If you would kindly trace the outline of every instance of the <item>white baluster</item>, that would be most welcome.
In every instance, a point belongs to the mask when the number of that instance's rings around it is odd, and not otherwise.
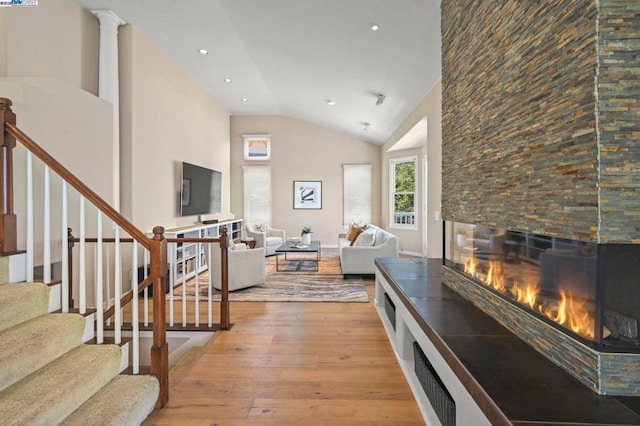
[[[50,200],[50,174],[49,169],[46,165],[44,168],[44,222],[43,231],[44,235],[43,237],[44,241],[43,254],[43,281],[47,284],[52,281],[51,276],[51,240],[50,219],[51,215]]]
[[[185,247],[183,242],[182,265],[183,263],[182,272],[182,326],[186,328],[187,318],[187,303],[186,286],[187,282],[186,275],[186,252]]]
[[[114,303],[115,307],[114,314],[114,340],[115,344],[120,344],[121,340],[122,316],[121,307],[122,287],[120,245],[120,227],[114,224],[115,241],[114,244]]]
[[[81,196],[80,199],[80,233],[79,256],[79,286],[78,290],[79,306],[79,312],[85,315],[87,306],[86,305],[86,244],[85,240],[86,236],[85,225],[85,198]]]
[[[68,235],[67,194],[67,184],[63,180],[62,185],[62,239],[61,237],[62,245],[62,272],[61,270],[62,280],[61,286],[62,301],[61,305],[63,313],[69,313],[69,281],[68,266],[69,262],[68,256],[69,256],[67,239]]]
[[[144,325],[146,328],[149,324],[149,309],[148,290],[147,286],[144,290]],[[146,279],[148,275],[147,266],[149,263],[149,251],[145,249],[143,253],[143,279]]]
[[[199,272],[201,268],[201,252],[202,248],[201,243],[196,243],[195,248],[196,246],[196,264],[195,287],[194,308],[195,317],[194,324],[195,322],[195,327],[199,327]]]
[[[176,272],[174,265],[175,262],[169,262],[170,269],[169,280],[170,281],[169,288],[169,325],[173,327],[174,321],[173,298],[173,288],[175,284]],[[169,246],[170,258],[175,260],[177,253],[177,243],[171,243]]]
[[[208,279],[207,278],[208,284],[207,282],[208,288],[208,325],[210,329],[213,325],[212,310],[212,276],[213,272],[212,263],[212,251],[214,247],[212,243],[208,243],[207,257],[207,261],[208,269],[207,273]]]
[[[34,278],[34,226],[33,209],[34,211],[33,202],[33,157],[31,152],[27,152],[27,187],[26,230],[26,282],[33,282]]]
[[[97,343],[101,345],[104,341],[104,321],[103,282],[103,265],[102,258],[103,254],[102,245],[103,236],[102,223],[102,213],[98,210],[97,219],[97,233],[96,256],[96,265],[95,269],[96,281],[95,285],[96,305],[96,327],[97,325],[96,335]]]
[[[132,329],[132,364],[133,374],[139,374],[139,341],[140,337],[139,335],[138,290],[137,262],[138,252],[138,246],[134,239],[132,250],[131,279],[131,286],[133,293],[131,317]]]

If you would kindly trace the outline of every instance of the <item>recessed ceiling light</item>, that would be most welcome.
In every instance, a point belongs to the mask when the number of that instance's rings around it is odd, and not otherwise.
[[[232,81],[232,79],[230,78],[226,78],[225,77],[224,82],[229,83],[233,82]]]
[[[199,53],[203,55],[207,55],[209,53],[208,50],[204,49],[199,49]]]
[[[378,31],[380,29],[379,25],[378,25],[374,23],[372,25],[371,23],[370,29],[373,31]]]
[[[328,100],[326,101],[329,106],[333,106],[336,105],[336,102],[332,100]]]
[[[241,98],[242,103],[243,102],[247,102],[248,100],[248,98]]]

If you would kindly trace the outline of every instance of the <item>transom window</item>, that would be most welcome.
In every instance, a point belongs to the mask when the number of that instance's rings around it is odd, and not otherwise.
[[[395,158],[389,160],[390,180],[390,227],[395,228],[417,229],[416,206],[416,181],[417,159],[416,155],[411,157]]]

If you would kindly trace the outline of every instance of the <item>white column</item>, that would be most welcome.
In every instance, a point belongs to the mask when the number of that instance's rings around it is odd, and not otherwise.
[[[113,196],[112,205],[115,209],[119,210],[120,204],[120,151],[119,128],[119,94],[118,59],[118,27],[127,23],[113,12],[109,10],[92,10],[92,12],[98,19],[100,23],[100,42],[99,65],[99,97],[112,103],[113,107],[113,171],[112,192]]]

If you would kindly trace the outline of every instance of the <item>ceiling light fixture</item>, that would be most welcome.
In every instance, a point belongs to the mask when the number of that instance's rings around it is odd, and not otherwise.
[[[382,105],[386,98],[386,96],[382,94],[378,94],[377,97],[376,105],[378,106]]]
[[[199,49],[199,53],[202,55],[207,55],[209,53],[208,50],[204,49]]]
[[[371,125],[370,123],[366,122],[364,123],[363,124],[363,130],[365,131],[369,130],[369,129]]]
[[[332,100],[328,100],[326,101],[329,106],[335,106],[336,104],[336,102]]]
[[[241,98],[242,103],[243,102],[247,102],[248,100],[248,98]]]
[[[224,82],[229,83],[233,82],[232,81],[232,79],[230,78],[226,78],[225,77]]]
[[[372,25],[371,23],[370,29],[375,32],[376,30],[377,32],[380,28],[379,25],[378,25],[374,23]]]

